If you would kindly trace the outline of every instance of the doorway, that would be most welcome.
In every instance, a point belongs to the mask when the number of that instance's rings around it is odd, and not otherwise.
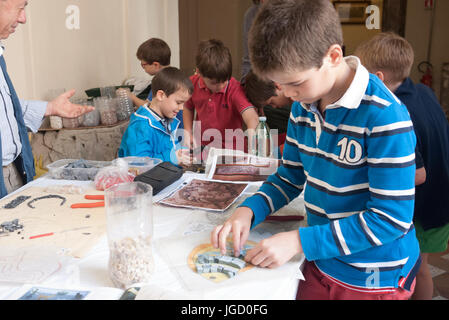
[[[240,79],[243,47],[242,33],[243,27],[243,19],[246,11],[252,4],[252,0],[179,0],[179,23],[180,45],[180,68],[186,75],[192,75],[196,66],[195,59],[198,44],[200,41],[213,38],[221,40],[230,50],[232,55],[233,69],[233,76],[238,80]]]

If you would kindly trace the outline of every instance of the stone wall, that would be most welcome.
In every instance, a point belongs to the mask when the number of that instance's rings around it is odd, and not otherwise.
[[[121,141],[123,135],[129,123],[130,122],[126,121],[114,126],[108,127],[64,129],[53,131],[41,131],[31,135],[31,144],[35,159],[42,159],[42,168],[55,161],[62,159],[81,159],[103,161],[110,161],[117,158],[117,154]]]

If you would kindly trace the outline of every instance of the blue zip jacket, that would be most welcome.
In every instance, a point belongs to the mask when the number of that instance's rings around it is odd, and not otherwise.
[[[160,120],[160,118],[151,111],[147,105],[143,105],[130,117],[130,123],[122,138],[122,141],[118,153],[118,157],[126,157],[131,156],[157,158],[163,161],[168,161],[177,165],[178,161],[175,152],[182,148],[176,135],[179,124],[179,120],[175,118],[170,122],[170,132],[168,132]]]
[[[302,246],[307,261],[314,261],[321,272],[345,284],[366,289],[404,288],[409,289],[419,265],[419,247],[413,224],[415,169],[415,152],[416,138],[407,108],[392,94],[376,76],[369,74],[356,57],[349,57],[345,59],[356,72],[355,78],[344,96],[334,104],[327,106],[324,119],[315,104],[307,105],[296,102],[292,107],[282,165],[263,185],[255,195],[245,201],[242,205],[251,208],[254,214],[253,228],[266,217],[286,205],[303,191],[308,222],[308,227],[298,229]]]

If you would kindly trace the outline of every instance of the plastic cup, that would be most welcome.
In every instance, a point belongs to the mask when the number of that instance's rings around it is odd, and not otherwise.
[[[154,270],[154,264],[152,252],[153,225],[152,208],[152,195],[153,191],[151,186],[140,182],[132,182],[130,183],[123,183],[112,186],[105,191],[105,203],[107,223],[107,234],[110,253],[109,260],[109,274],[111,279],[115,286],[123,289],[135,284],[140,284],[149,282]]]

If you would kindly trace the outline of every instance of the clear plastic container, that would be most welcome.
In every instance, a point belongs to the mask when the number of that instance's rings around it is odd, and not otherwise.
[[[106,211],[107,233],[110,254],[108,268],[110,277],[115,286],[124,289],[135,284],[143,284],[149,282],[154,272],[154,263],[152,250],[153,228],[152,201],[152,186],[139,182],[132,182],[114,185],[105,191],[105,205]]]
[[[62,159],[47,165],[48,170],[48,175],[50,179],[74,180],[87,181],[94,181],[96,174],[103,168],[111,165],[111,161],[96,161],[80,159]]]
[[[145,157],[124,157],[126,158],[121,158],[113,160],[112,164],[117,165],[119,160],[123,160],[127,163],[128,167],[128,171],[136,176],[141,174],[151,169],[160,163],[162,163],[162,160],[153,158]]]
[[[85,114],[84,119],[82,123],[82,126],[87,127],[95,127],[99,125],[101,120],[100,117],[100,113],[98,110],[94,110],[89,113]]]
[[[134,105],[131,98],[129,97],[130,89],[121,88],[116,91],[117,98],[118,100],[117,115],[118,121],[123,121],[128,119],[134,111]]]
[[[57,116],[51,116],[49,117],[50,121],[50,126],[52,129],[56,129],[58,130],[63,128],[63,121],[61,117]]]
[[[107,126],[116,124],[118,121],[116,111],[116,99],[114,102],[114,99],[106,97],[99,97],[94,99],[94,103],[95,107],[100,113],[101,124]]]
[[[82,126],[89,127],[94,127],[99,125],[101,120],[100,115],[100,113],[98,109],[96,109],[84,115],[84,119],[82,123]],[[93,101],[88,101],[87,100],[86,105],[93,106],[95,106],[94,105]]]
[[[78,128],[80,125],[79,118],[62,118],[63,126],[63,127],[67,129],[71,129]]]

